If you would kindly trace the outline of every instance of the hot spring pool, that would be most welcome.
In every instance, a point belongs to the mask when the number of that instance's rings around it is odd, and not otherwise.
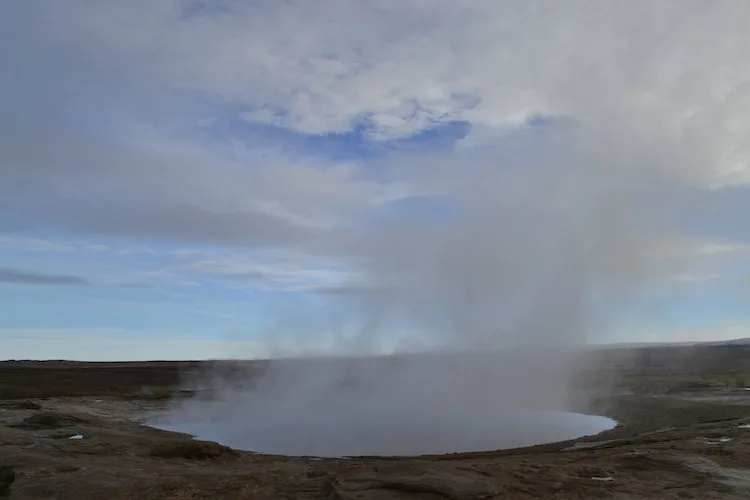
[[[353,415],[336,417],[307,415],[303,418],[298,415],[279,416],[272,421],[255,422],[251,415],[215,415],[208,419],[175,420],[171,419],[152,422],[153,427],[190,434],[199,439],[215,441],[234,448],[263,453],[296,456],[336,457],[370,455],[403,456],[498,450],[557,442],[600,433],[613,428],[617,422],[606,417],[559,411],[516,411],[488,417],[463,417],[434,415],[429,418],[412,418],[408,415],[393,415],[387,418],[357,418]]]

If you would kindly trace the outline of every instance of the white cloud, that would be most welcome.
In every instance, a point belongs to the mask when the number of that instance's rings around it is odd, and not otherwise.
[[[345,132],[363,115],[371,120],[373,138],[406,136],[443,120],[466,120],[478,127],[501,128],[537,114],[571,116],[584,127],[593,147],[605,139],[612,155],[626,152],[628,147],[654,148],[652,161],[679,144],[680,150],[663,159],[683,175],[694,175],[702,182],[728,183],[748,182],[748,122],[744,110],[750,108],[750,35],[745,28],[750,20],[750,5],[741,0],[652,2],[641,0],[624,3],[583,0],[562,3],[421,1],[357,3],[328,0],[317,2],[227,2],[210,12],[190,12],[190,1],[102,2],[95,4],[71,0],[52,9],[28,11],[20,15],[33,17],[35,32],[68,52],[85,44],[96,49],[95,54],[135,72],[161,88],[198,90],[223,101],[247,107],[245,118],[308,133]]]
[[[109,253],[126,256],[143,255],[152,255],[157,252],[150,248],[143,246],[115,246],[72,239],[58,239],[41,238],[19,235],[12,236],[0,236],[0,248],[38,252],[48,252],[69,254],[74,253]]]
[[[297,255],[295,265],[204,257],[202,272],[260,274],[278,285],[296,288],[304,283],[341,287],[339,272],[307,269],[303,259],[338,259],[373,279],[403,284],[399,298],[424,317],[458,308],[474,328],[498,319],[497,302],[515,303],[523,328],[538,328],[543,317],[557,318],[570,330],[580,327],[577,312],[589,278],[635,288],[653,276],[680,272],[664,266],[664,253],[683,253],[661,245],[688,188],[749,183],[750,91],[750,4],[743,0],[606,2],[578,0],[563,3],[418,1],[349,2],[340,0],[241,3],[225,0],[205,10],[183,0],[138,0],[131,2],[69,0],[42,8],[34,1],[18,3],[0,22],[0,59],[11,78],[0,102],[8,111],[0,119],[0,231],[26,231],[40,228],[263,250],[280,248]],[[452,153],[394,155],[368,165],[293,158],[255,139],[244,145],[242,131],[221,131],[206,125],[227,114],[308,134],[346,132],[363,122],[371,140],[405,137],[445,121],[464,120],[473,128],[462,149]],[[439,228],[397,223],[367,226],[358,218],[382,204],[416,193],[439,193],[457,202],[465,219]],[[500,137],[537,115],[557,117],[548,141],[523,169],[504,155]],[[684,257],[686,263],[702,255],[728,255],[724,247],[712,247]]]
[[[217,359],[240,357],[266,359],[273,351],[272,345],[258,341],[248,341],[214,338],[209,339],[186,336],[180,332],[168,331],[133,331],[122,329],[64,329],[0,329],[0,340],[3,346],[1,360],[33,360],[60,359],[80,361],[122,361]]]
[[[187,263],[187,269],[205,276],[211,276],[224,279],[229,286],[280,291],[312,291],[343,286],[347,284],[361,281],[361,277],[348,266],[341,262],[304,259],[290,255],[285,256],[271,255],[258,255],[254,257],[231,255],[216,255]]]
[[[42,99],[48,112],[86,114],[89,107],[101,105],[107,121],[131,145],[119,151],[91,144],[91,137],[62,137],[36,145],[44,129],[24,123],[35,116],[6,118],[4,160],[17,164],[55,163],[38,175],[58,176],[53,193],[74,200],[97,198],[98,203],[160,200],[225,215],[245,215],[246,225],[234,232],[260,234],[271,240],[290,242],[297,229],[327,230],[356,208],[392,196],[393,189],[425,189],[406,177],[392,189],[359,179],[353,166],[314,167],[278,161],[252,169],[194,144],[174,140],[169,133],[189,107],[182,92],[190,88],[206,99],[235,107],[247,119],[307,133],[347,132],[363,116],[371,122],[370,134],[375,140],[408,135],[447,120],[465,120],[489,138],[537,114],[572,118],[579,130],[574,141],[615,178],[638,176],[643,169],[705,185],[747,182],[749,82],[750,37],[746,29],[750,8],[745,1],[595,2],[587,0],[539,5],[527,2],[383,2],[360,4],[331,0],[314,3],[223,2],[208,11],[184,0],[88,3],[70,0],[53,8],[37,9],[32,1],[15,7],[7,20],[5,50],[0,54],[17,76],[5,98],[9,104]],[[15,173],[4,183],[10,189],[29,181]],[[40,63],[49,60],[77,68],[76,72]],[[25,21],[33,29],[22,31],[11,29]],[[201,118],[210,118],[214,110],[204,105]],[[82,99],[81,86],[96,89]],[[217,227],[215,219],[205,216],[204,224]],[[193,224],[199,225],[200,212],[192,213]],[[166,231],[152,224],[147,233]],[[21,56],[29,65],[16,67]],[[47,103],[57,93],[64,98]]]
[[[4,152],[1,175],[9,181],[0,185],[7,208],[0,218],[0,226],[34,229],[39,220],[76,230],[104,233],[153,236],[208,242],[267,244],[289,244],[313,239],[337,222],[389,193],[389,187],[355,178],[355,172],[345,165],[317,166],[278,161],[260,166],[250,166],[188,144],[176,144],[166,139],[157,147],[138,144],[115,147],[105,147],[82,136],[51,139],[39,148],[30,137],[19,137],[19,130],[0,138],[8,147]],[[14,164],[30,165],[23,173],[12,168]],[[23,186],[14,186],[14,180],[22,176]],[[42,201],[30,203],[32,197]]]
[[[78,248],[86,245],[74,245],[68,242],[58,241],[53,241],[48,239],[19,236],[0,236],[0,247],[12,248],[20,250],[33,251],[64,253],[74,252]]]
[[[746,321],[727,321],[718,320],[709,322],[704,322],[700,325],[688,327],[683,326],[677,327],[662,327],[654,329],[642,328],[638,330],[631,330],[619,332],[617,336],[613,336],[609,339],[612,343],[629,342],[715,342],[750,338],[750,324]]]
[[[679,283],[690,284],[702,283],[713,280],[718,279],[721,275],[714,273],[677,273],[679,274],[671,275],[671,279]]]
[[[703,259],[711,259],[718,260],[731,257],[742,258],[750,258],[750,245],[731,241],[715,239],[692,237],[678,236],[672,235],[662,239],[658,245],[656,251],[661,259],[668,260],[679,261]]]

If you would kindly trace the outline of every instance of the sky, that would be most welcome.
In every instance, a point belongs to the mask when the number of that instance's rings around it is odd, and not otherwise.
[[[464,331],[583,331],[586,343],[715,340],[750,336],[750,64],[750,4],[744,0],[631,2],[576,0],[565,2],[409,0],[348,1],[192,0],[25,1],[5,5],[0,19],[0,249],[0,359],[170,359],[269,356],[278,350],[383,352],[428,348],[461,339]],[[502,346],[509,336],[482,338]]]

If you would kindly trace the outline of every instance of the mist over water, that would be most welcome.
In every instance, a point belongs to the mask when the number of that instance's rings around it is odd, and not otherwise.
[[[597,164],[598,158],[566,143],[550,147],[534,163],[521,166],[496,162],[491,148],[479,154],[459,152],[412,166],[416,180],[436,191],[450,182],[458,208],[456,216],[433,223],[388,222],[344,235],[336,245],[358,261],[363,281],[338,293],[339,311],[359,318],[364,326],[341,335],[344,357],[303,359],[321,351],[299,347],[293,354],[300,359],[271,361],[261,375],[238,380],[238,376],[214,379],[212,398],[190,400],[175,406],[164,421],[166,426],[241,448],[262,452],[318,456],[439,453],[496,449],[567,439],[611,428],[611,421],[568,413],[573,398],[581,408],[581,391],[572,385],[572,376],[581,370],[579,352],[586,344],[593,324],[607,322],[607,300],[623,301],[637,292],[655,266],[665,267],[653,259],[660,242],[657,233],[674,198],[665,189],[655,190],[652,177],[618,175],[618,162]],[[429,353],[367,359],[391,338],[394,323],[405,329],[400,346]],[[452,169],[461,169],[460,185]]]
[[[419,455],[488,450],[534,445],[594,434],[614,427],[614,422],[607,418],[548,409],[561,402],[551,392],[562,388],[543,368],[537,379],[519,383],[508,378],[513,372],[522,373],[519,367],[492,370],[493,360],[482,360],[474,356],[459,360],[452,356],[418,356],[414,359],[350,361],[333,360],[276,361],[253,389],[233,389],[210,403],[188,402],[177,415],[159,424],[165,428],[190,433],[202,439],[215,440],[237,448],[276,454],[299,456]],[[472,368],[478,360],[483,366],[480,370]]]
[[[280,339],[279,357],[310,355],[341,353],[340,360],[272,361],[260,377],[238,384],[218,377],[214,399],[189,401],[172,409],[170,422],[202,424],[216,418],[212,434],[226,443],[250,449],[317,455],[387,453],[384,443],[395,443],[393,452],[424,452],[431,441],[461,451],[519,445],[544,426],[547,440],[571,438],[565,424],[521,425],[550,413],[586,407],[578,353],[591,341],[604,341],[634,303],[652,303],[660,288],[694,258],[695,241],[680,232],[675,222],[687,198],[711,188],[744,181],[743,103],[748,101],[744,31],[729,27],[730,5],[697,11],[686,1],[652,8],[649,2],[626,8],[535,10],[515,25],[488,46],[483,35],[497,32],[494,24],[476,32],[469,23],[458,38],[481,33],[475,46],[455,58],[460,43],[441,34],[432,40],[449,44],[429,54],[439,61],[418,89],[399,79],[392,87],[418,97],[427,89],[476,91],[476,106],[458,114],[472,126],[465,140],[439,153],[393,152],[364,166],[363,172],[407,193],[445,201],[449,209],[432,217],[371,217],[362,222],[358,214],[338,214],[341,225],[304,250],[350,264],[355,276],[349,285],[328,291],[331,315],[350,327],[333,332],[307,330],[305,313],[289,309],[279,314],[280,331],[293,331]],[[357,358],[393,349],[430,354],[364,360]],[[374,53],[383,59],[398,58],[401,50]],[[489,56],[474,65],[463,63],[480,52]],[[405,60],[421,74],[421,58]],[[390,81],[387,68],[371,76]],[[487,429],[485,444],[473,429]],[[670,22],[670,36],[663,36],[666,19]],[[469,18],[481,25],[484,15]],[[491,23],[507,20],[500,14]],[[450,444],[437,438],[450,435]]]
[[[17,313],[6,318],[3,339],[44,358],[61,347],[61,332],[89,341],[94,325],[123,327],[96,337],[108,356],[126,356],[114,347],[138,339],[130,354],[141,358],[181,338],[195,350],[214,341],[198,338],[208,329],[250,328],[242,344],[269,346],[274,360],[262,370],[228,372],[218,363],[187,383],[211,388],[202,396],[173,405],[165,421],[244,449],[306,454],[375,453],[425,451],[432,442],[442,450],[512,446],[545,428],[544,440],[569,437],[565,424],[521,426],[553,411],[585,411],[588,388],[582,386],[580,353],[589,343],[638,330],[638,340],[660,340],[652,328],[678,336],[693,322],[731,321],[729,332],[745,329],[748,243],[746,217],[750,178],[750,3],[746,0],[504,2],[416,1],[197,1],[77,2],[16,2],[0,16],[0,59],[7,74],[0,97],[0,231],[5,271],[0,283]],[[38,269],[29,252],[49,252],[49,263]],[[652,322],[641,317],[648,310],[665,315]],[[680,303],[681,294],[696,293],[696,301]],[[659,311],[660,293],[672,310]],[[409,205],[440,207],[415,212]],[[682,323],[668,326],[669,313]],[[39,304],[50,312],[38,318]]]

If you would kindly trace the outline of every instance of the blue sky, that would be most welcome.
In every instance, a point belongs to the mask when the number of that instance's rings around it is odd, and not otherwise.
[[[555,341],[623,342],[709,340],[747,336],[750,271],[750,134],[747,54],[750,34],[728,20],[750,19],[747,3],[718,2],[699,14],[689,2],[667,2],[660,10],[643,1],[591,11],[582,0],[539,12],[522,2],[472,5],[444,2],[429,10],[419,2],[320,3],[226,2],[216,9],[196,9],[194,3],[175,0],[96,3],[68,0],[50,8],[33,1],[14,4],[0,20],[0,63],[8,77],[0,89],[0,295],[0,358],[167,359],[270,355],[281,350],[377,352],[479,342],[476,331],[508,331],[534,345]],[[488,340],[501,348],[510,337],[501,335]]]

